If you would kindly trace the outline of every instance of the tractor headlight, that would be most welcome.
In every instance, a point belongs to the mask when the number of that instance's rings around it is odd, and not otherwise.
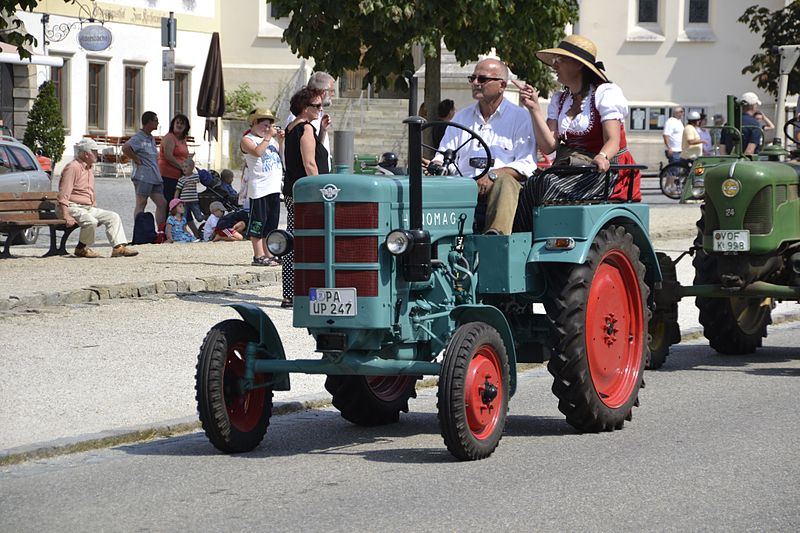
[[[292,234],[284,230],[272,230],[267,237],[267,249],[274,255],[280,257],[292,251],[293,247],[293,238]]]
[[[414,240],[412,235],[409,231],[398,229],[399,230],[394,230],[387,235],[385,242],[387,250],[393,255],[397,256],[407,254],[413,246]]]

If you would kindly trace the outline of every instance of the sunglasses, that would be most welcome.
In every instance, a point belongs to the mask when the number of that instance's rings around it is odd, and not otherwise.
[[[309,107],[313,107],[317,109],[322,109],[323,105],[324,104],[321,103],[317,104],[309,104]]]
[[[467,77],[469,83],[473,83],[477,80],[478,84],[484,84],[490,81],[503,81],[503,78],[483,76],[484,75],[471,75]]]

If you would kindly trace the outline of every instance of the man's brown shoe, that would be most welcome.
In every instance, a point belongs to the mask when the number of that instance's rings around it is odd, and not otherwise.
[[[111,257],[132,257],[138,255],[138,251],[132,250],[123,245],[112,248]]]
[[[96,258],[100,257],[100,255],[87,246],[85,246],[80,248],[76,247],[73,254],[77,257],[88,258]]]

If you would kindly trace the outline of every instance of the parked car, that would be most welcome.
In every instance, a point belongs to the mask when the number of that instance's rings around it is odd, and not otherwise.
[[[3,134],[0,138],[0,193],[13,192],[29,192],[52,191],[51,176],[43,170],[36,157],[29,148],[14,138]],[[14,244],[32,244],[36,242],[39,231],[39,227],[32,227],[21,233]]]

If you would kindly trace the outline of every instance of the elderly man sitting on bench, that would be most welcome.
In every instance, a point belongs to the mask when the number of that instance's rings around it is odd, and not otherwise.
[[[98,146],[93,139],[84,138],[75,145],[76,153],[75,159],[68,164],[62,172],[59,184],[58,202],[68,226],[80,225],[79,241],[74,252],[75,257],[92,258],[100,257],[98,253],[89,248],[95,241],[96,226],[103,225],[106,229],[107,237],[113,248],[110,257],[133,257],[139,253],[126,247],[127,241],[119,215],[114,212],[97,208],[95,196],[95,183],[92,166],[96,163]]]

